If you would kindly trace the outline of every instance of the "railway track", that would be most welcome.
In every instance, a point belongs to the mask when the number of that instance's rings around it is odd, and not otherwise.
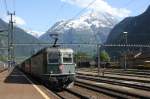
[[[88,72],[84,73],[86,72],[82,73],[84,72],[78,72],[75,74],[80,75],[91,76],[103,78],[113,79],[120,80],[125,80],[130,81],[128,80],[134,81],[146,83],[150,83],[150,79],[145,77],[129,76],[122,75],[108,74],[103,75],[105,76],[99,75],[96,74],[98,73],[92,73]]]
[[[150,73],[148,72],[144,72],[130,71],[106,71],[103,73],[108,74],[113,74],[118,75],[129,76],[133,76],[136,77],[134,76],[139,77],[150,78]]]
[[[150,72],[150,70],[146,70],[136,69],[125,69],[127,70],[121,69],[112,69],[106,68],[105,67],[106,71],[111,72],[117,72],[122,71],[135,72]],[[92,69],[88,68],[83,68],[85,69],[76,69],[79,71],[88,71],[86,72],[93,71],[97,71],[99,69],[97,68]],[[101,69],[103,69],[102,67]]]
[[[123,70],[121,71],[107,71],[105,72],[112,73],[125,73],[132,74],[145,75],[150,75],[150,72],[146,71],[133,71]]]
[[[134,76],[135,77],[136,76],[137,77],[150,78],[150,74],[142,74],[130,73],[127,72],[123,73],[117,73],[109,72],[105,72],[105,74],[113,74],[117,75],[130,76]]]
[[[80,93],[72,88],[73,89],[66,89],[68,88],[61,90],[57,90],[53,89],[55,90],[51,89],[51,87],[49,85],[44,83],[43,85],[50,90],[61,99],[90,99],[90,97],[88,97],[88,96],[84,94],[84,95]]]
[[[83,95],[75,90],[71,89],[65,89],[61,92],[55,92],[56,96],[57,95],[62,99],[89,99],[91,98],[85,95]]]
[[[116,85],[120,85],[124,86],[129,87],[140,89],[150,91],[150,83],[145,83],[136,81],[128,80],[122,80],[110,78],[106,78],[98,77],[88,76],[78,75],[75,77],[82,79],[94,81],[98,82],[102,82]]]
[[[141,98],[148,99],[150,98],[150,92],[148,91],[143,90],[139,88],[138,89],[127,86],[129,87],[127,87],[123,85],[106,83],[107,82],[98,82],[89,80],[77,79],[75,83],[76,85],[88,88],[102,93],[113,96],[114,97],[121,99],[125,98],[126,99],[135,99],[133,98],[137,99]]]
[[[148,98],[146,99],[150,98],[150,96],[147,96],[147,94],[145,92],[149,93],[147,91],[143,91],[143,89],[141,90],[139,86],[138,92],[134,91],[137,89],[130,88],[130,86],[121,85],[120,83],[120,85],[117,83],[112,84],[107,82],[99,82],[98,80],[92,79],[92,75],[91,78],[87,79],[82,78],[78,79],[79,76],[77,74],[77,80],[75,82],[75,86],[73,88],[69,89],[64,89],[63,91],[59,92],[54,92],[59,98],[64,99],[131,99]],[[117,88],[116,86],[122,87],[124,89],[122,90]],[[128,92],[128,89],[132,90]],[[146,89],[144,90],[148,90],[150,89]],[[49,87],[47,86],[46,86],[47,88]],[[109,83],[109,87],[108,85]],[[51,90],[50,88],[49,90]],[[141,91],[143,92],[140,92]],[[142,93],[144,94],[141,94]]]
[[[32,77],[29,75],[27,76],[30,77],[32,79],[33,79],[40,84],[41,84],[47,88],[48,90],[52,91],[55,95],[61,99],[91,99],[91,96],[87,94],[82,94],[74,88],[70,89],[65,89],[60,91],[53,89],[55,90],[51,89],[51,87],[46,83],[44,83],[40,80],[34,77]]]
[[[92,75],[90,79],[88,76],[87,78],[89,79],[83,79],[86,77],[82,78],[81,76],[84,76],[82,75],[80,76],[81,78],[78,79],[79,75],[77,75],[77,80],[75,82],[75,86],[73,88],[69,89],[64,89],[63,91],[59,92],[54,92],[59,98],[64,99],[117,99],[136,99],[143,98],[148,99],[150,98],[150,93],[148,91],[150,90],[150,86],[149,86],[142,84],[141,85],[137,83],[136,84],[138,84],[133,87],[132,87],[128,84],[128,87],[127,84],[128,82],[127,82],[123,84],[123,81],[119,80],[115,82],[111,79],[108,81],[107,80],[109,79],[104,79],[99,82],[99,79],[91,78],[93,77]],[[134,85],[135,83],[135,82],[133,83]],[[47,88],[49,87],[47,86],[46,86]],[[124,89],[119,89],[122,88]],[[121,83],[122,81],[122,85]],[[51,90],[50,88],[49,90]],[[148,92],[149,94],[147,94]],[[129,90],[131,91],[128,91]]]
[[[139,98],[149,99],[150,97],[150,84],[146,83],[131,81],[120,80],[112,79],[94,77],[84,76],[85,77],[77,75],[77,81],[76,79],[74,88],[70,89],[66,89],[63,91],[59,93],[57,93],[58,96],[63,99],[71,99],[69,98],[76,99],[101,99],[99,98],[106,99],[117,99],[115,98],[122,99],[141,99]],[[93,95],[94,92],[96,95]],[[99,94],[104,94],[102,95],[98,95]]]
[[[143,74],[145,73],[141,74],[132,73],[124,72],[119,72],[121,73],[117,72],[102,72],[105,74],[103,75],[108,74],[118,75],[125,76],[130,76],[137,77],[150,78],[150,74],[145,74],[147,73]],[[98,73],[96,72],[94,72],[94,73]],[[92,73],[93,73],[93,72],[92,72]]]
[[[52,90],[51,90],[50,86],[48,84],[44,84],[43,82],[43,85],[49,90],[50,90],[61,99],[116,99],[117,97],[111,95],[98,92],[95,90],[80,86],[77,84],[75,84],[73,88],[66,89],[59,91],[54,90],[56,91]],[[42,82],[34,78],[32,79],[34,79],[40,83],[41,85],[42,83]]]
[[[150,71],[148,70],[132,70],[128,69],[130,70],[105,70],[104,73],[107,74],[114,74],[121,75],[130,76],[134,76],[141,77],[150,78]],[[84,70],[82,71],[89,72],[97,73],[97,70],[93,69],[95,70]],[[79,69],[79,71],[80,71],[80,70]]]
[[[88,86],[85,87],[80,85],[76,83],[73,88],[69,89],[65,89],[64,91],[60,92],[57,93],[58,96],[63,99],[114,99],[119,98],[111,95],[109,95],[107,93],[107,95],[103,93],[99,92],[98,91],[94,89],[88,88]]]

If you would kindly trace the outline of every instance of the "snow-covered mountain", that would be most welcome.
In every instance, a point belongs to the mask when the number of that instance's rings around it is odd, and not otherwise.
[[[118,21],[117,22],[116,18],[109,14],[100,13],[94,12],[90,12],[81,16],[80,18],[71,20],[64,21],[64,20],[58,22],[53,25],[46,33],[41,36],[40,35],[40,39],[44,40],[45,41],[50,41],[50,39],[49,34],[54,33],[59,33],[60,35],[60,39],[59,37],[60,42],[75,43],[80,42],[78,43],[83,43],[82,41],[86,40],[85,41],[84,43],[95,42],[97,38],[98,41],[104,43],[110,31]],[[92,39],[93,39],[93,41],[89,40]],[[95,38],[96,36],[96,39]]]
[[[36,30],[23,29],[24,31],[33,36],[36,38],[39,38],[43,33],[44,35],[44,32],[34,31]]]
[[[89,12],[76,19],[64,21],[64,20],[58,22],[53,25],[46,33],[39,37],[39,39],[40,39],[47,42],[51,42],[52,39],[50,38],[49,34],[54,33],[58,33],[59,35],[59,41],[57,42],[68,43],[99,43],[103,43],[105,42],[110,31],[118,21],[116,18],[109,14],[105,13]]]

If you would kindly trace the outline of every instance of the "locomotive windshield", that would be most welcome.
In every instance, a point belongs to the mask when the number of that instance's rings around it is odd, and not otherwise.
[[[49,53],[48,56],[48,63],[52,64],[51,63],[53,64],[56,63],[59,63],[59,54],[57,53]]]
[[[73,63],[73,57],[72,53],[63,53],[63,63]]]

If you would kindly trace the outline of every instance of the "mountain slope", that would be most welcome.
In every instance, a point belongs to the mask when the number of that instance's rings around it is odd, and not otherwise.
[[[27,34],[25,31],[18,27],[14,27],[14,43],[40,43],[40,40],[37,39],[31,35]],[[36,46],[31,46],[31,45],[29,46],[15,46],[15,55],[18,57],[23,57],[30,56],[32,52],[36,49],[40,48]],[[7,47],[8,45],[8,38],[1,35],[0,38],[0,46],[3,47]],[[4,21],[0,19],[0,30],[4,30],[8,29],[8,24],[4,22]],[[7,55],[7,50],[0,50],[1,55],[5,55],[3,54]],[[8,34],[8,32],[1,32],[1,34]]]
[[[117,22],[117,20],[112,16],[108,14],[107,15],[107,16],[109,19],[114,25],[110,24],[108,21],[102,14],[94,12],[90,12],[90,13],[84,15],[77,19],[72,20],[68,21],[62,21],[58,22],[51,27],[45,34],[40,37],[40,39],[44,41],[48,41],[51,42],[49,35],[49,34],[54,33],[58,33],[60,35],[59,42],[68,43],[94,43],[98,42],[101,43],[105,42],[106,39],[109,33],[112,28]]]
[[[150,5],[149,8],[142,14],[138,16],[134,17],[130,17],[126,18],[114,27],[110,33],[109,37],[108,35],[107,43],[125,43],[125,41],[123,37],[123,33],[124,31],[128,32],[127,37],[129,45],[130,44],[146,44],[150,43],[150,27],[149,29],[150,23],[150,19],[149,21],[150,15]]]
[[[147,10],[145,12],[138,16],[132,17],[128,17],[126,18],[114,27],[110,33],[106,42],[108,44],[125,44],[125,34],[124,36],[123,32],[128,32],[127,35],[127,43],[130,44],[150,44],[150,5]],[[112,56],[112,54],[114,55],[118,53],[122,53],[123,52],[125,48],[124,49],[122,48],[107,48],[107,49]],[[135,48],[131,47],[129,49],[134,51],[138,51],[141,49],[139,48]],[[144,51],[148,50],[146,48],[142,48],[143,52]]]

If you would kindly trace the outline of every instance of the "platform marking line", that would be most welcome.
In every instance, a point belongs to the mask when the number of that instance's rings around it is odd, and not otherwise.
[[[50,99],[50,97],[49,97],[36,85],[25,75],[24,76],[32,85],[45,99]]]
[[[101,85],[105,85],[107,83],[103,83],[97,82],[94,84],[99,85],[100,84]]]
[[[24,75],[8,75],[14,77],[19,77],[23,76],[24,78]]]

